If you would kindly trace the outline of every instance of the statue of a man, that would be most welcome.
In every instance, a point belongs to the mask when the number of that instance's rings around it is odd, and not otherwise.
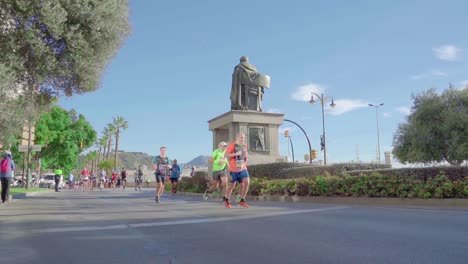
[[[270,78],[269,76],[258,73],[255,67],[249,63],[248,59],[245,55],[240,58],[240,63],[235,68],[232,77],[232,83],[230,99],[231,99],[231,110],[245,110],[262,111],[261,105],[262,97],[263,99],[264,88],[269,88],[270,84]]]

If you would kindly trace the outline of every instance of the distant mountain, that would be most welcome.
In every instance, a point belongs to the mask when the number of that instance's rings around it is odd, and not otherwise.
[[[152,164],[153,157],[145,153],[139,152],[131,152],[119,151],[118,154],[118,158],[122,165],[122,167],[124,167],[128,169],[135,169],[140,165],[145,165],[149,168],[151,168]],[[113,152],[110,156],[110,157],[114,157],[114,153]]]
[[[208,162],[209,156],[208,156],[201,155],[186,163],[185,164],[185,165],[196,166],[204,166],[208,165]]]

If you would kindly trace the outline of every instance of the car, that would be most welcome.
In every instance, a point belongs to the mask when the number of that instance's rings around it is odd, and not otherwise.
[[[51,173],[47,173],[42,175],[40,180],[39,183],[39,187],[42,188],[55,188],[55,174]],[[61,189],[65,187],[65,183],[62,175],[61,174],[58,188]]]

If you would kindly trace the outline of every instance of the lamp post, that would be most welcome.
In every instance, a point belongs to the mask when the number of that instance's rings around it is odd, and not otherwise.
[[[369,104],[367,104],[371,107],[374,107],[376,111],[376,115],[377,133],[378,144],[377,147],[378,154],[377,157],[379,165],[380,163],[380,145],[379,128],[378,113],[378,109],[379,107],[384,105],[384,103],[381,103],[377,105]]]
[[[318,98],[321,104],[322,110],[322,131],[323,131],[321,139],[321,147],[324,152],[324,165],[328,164],[327,163],[326,148],[326,138],[325,127],[324,108],[324,104],[326,103],[326,99],[323,94],[319,95],[317,93],[311,92],[311,98],[309,102],[310,103],[312,104],[316,102],[314,99],[314,95]],[[334,103],[333,96],[331,99],[330,107],[334,107],[337,105]]]

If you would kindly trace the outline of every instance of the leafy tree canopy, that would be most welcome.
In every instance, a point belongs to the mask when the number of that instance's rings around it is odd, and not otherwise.
[[[51,112],[42,116],[37,123],[36,130],[36,143],[43,146],[42,150],[37,154],[42,160],[42,164],[43,168],[61,168],[66,173],[72,170],[78,163],[79,155],[84,149],[92,146],[97,138],[97,133],[88,122],[83,115],[78,115],[75,122],[72,118],[73,111],[69,112],[55,105]]]
[[[40,92],[52,95],[70,95],[96,90],[99,85],[101,76],[106,66],[119,48],[129,32],[128,11],[128,5],[127,0],[43,0],[39,1],[21,0],[0,0],[0,63],[7,67],[7,71],[15,76],[17,85],[30,88]]]
[[[468,159],[468,88],[460,90],[449,88],[439,96],[434,89],[427,90],[415,96],[412,96],[413,102],[412,112],[407,118],[407,122],[399,125],[397,131],[394,135],[393,145],[394,147],[393,153],[402,163],[422,163],[441,162],[446,161],[453,165],[460,165],[463,161]]]

